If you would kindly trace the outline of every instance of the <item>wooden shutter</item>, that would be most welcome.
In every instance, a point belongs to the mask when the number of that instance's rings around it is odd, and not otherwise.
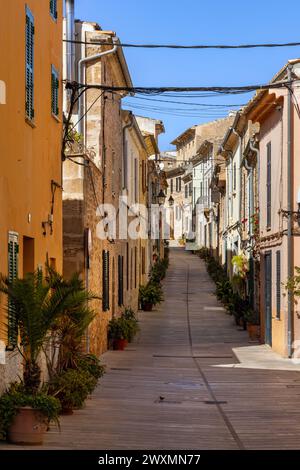
[[[276,250],[276,315],[277,319],[280,319],[281,303],[281,253],[279,249],[277,252]]]
[[[51,16],[55,19],[57,19],[57,0],[50,0],[50,12]]]
[[[103,249],[102,256],[102,281],[103,285],[102,292],[102,297],[103,311],[105,311],[109,310],[110,306],[109,301],[109,279],[110,275],[109,270],[109,252],[104,250]]]
[[[270,141],[267,145],[267,227],[271,227],[271,143]]]
[[[28,8],[26,8],[26,39],[25,37],[26,49],[25,53],[26,61],[26,92],[25,103],[26,117],[31,120],[35,119],[34,118],[34,20],[33,16]]]
[[[123,298],[124,284],[123,277],[124,261],[124,257],[120,255],[118,257],[118,305],[121,306],[123,305]]]
[[[56,116],[60,115],[59,114],[59,82],[58,73],[52,65],[51,72],[51,112]]]
[[[10,282],[14,281],[18,276],[18,265],[19,243],[19,237],[17,233],[13,232],[9,232],[8,237],[8,278]],[[13,347],[17,345],[18,333],[16,319],[16,314],[14,306],[12,302],[8,298],[8,346]]]
[[[173,184],[174,186],[173,179],[171,179],[170,182],[170,193],[172,194],[174,190]]]

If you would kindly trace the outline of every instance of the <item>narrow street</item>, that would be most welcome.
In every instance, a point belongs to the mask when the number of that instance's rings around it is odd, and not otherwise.
[[[43,449],[263,449],[300,449],[300,411],[299,407],[300,373],[291,371],[243,369],[221,366],[237,363],[231,348],[238,346],[250,346],[246,332],[236,330],[232,318],[226,315],[219,305],[213,293],[214,287],[206,272],[203,262],[197,257],[179,248],[171,250],[171,263],[165,283],[165,301],[157,311],[140,313],[141,331],[136,340],[125,352],[108,351],[102,358],[107,365],[107,373],[85,408],[61,419],[61,433],[53,428],[47,435]],[[0,448],[12,449],[17,447],[4,444]]]

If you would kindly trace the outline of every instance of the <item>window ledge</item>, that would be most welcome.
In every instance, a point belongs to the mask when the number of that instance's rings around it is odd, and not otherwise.
[[[36,126],[35,122],[26,116],[25,119],[25,121],[30,127],[35,128],[36,128]]]
[[[54,118],[57,123],[61,123],[62,122],[60,118],[53,113],[51,113],[53,118]]]

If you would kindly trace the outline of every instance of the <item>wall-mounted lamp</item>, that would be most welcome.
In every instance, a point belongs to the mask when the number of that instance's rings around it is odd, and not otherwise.
[[[158,195],[158,204],[160,205],[164,205],[166,197],[166,196],[162,189],[161,189]]]
[[[171,196],[173,195],[171,195],[168,200],[169,205],[170,207],[174,206],[174,198]]]

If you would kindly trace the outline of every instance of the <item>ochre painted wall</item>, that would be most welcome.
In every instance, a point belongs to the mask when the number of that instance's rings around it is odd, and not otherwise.
[[[8,261],[8,232],[13,231],[19,233],[19,276],[23,276],[23,237],[34,238],[34,259],[32,265],[36,268],[40,265],[45,265],[47,256],[56,260],[56,268],[62,270],[62,192],[60,188],[56,189],[53,216],[53,235],[47,225],[46,236],[43,235],[42,222],[47,221],[51,210],[51,180],[61,185],[61,151],[62,121],[61,104],[62,82],[59,87],[59,114],[58,119],[51,114],[51,64],[59,73],[61,79],[62,59],[62,0],[57,0],[58,17],[55,21],[50,14],[49,0],[14,0],[9,2],[3,2],[0,19],[0,40],[1,44],[0,79],[6,83],[6,104],[0,106],[0,141],[1,145],[0,172],[0,272],[6,274]],[[25,118],[25,44],[26,4],[34,17],[35,30],[34,59],[34,108],[35,112],[34,123],[28,123]]]

